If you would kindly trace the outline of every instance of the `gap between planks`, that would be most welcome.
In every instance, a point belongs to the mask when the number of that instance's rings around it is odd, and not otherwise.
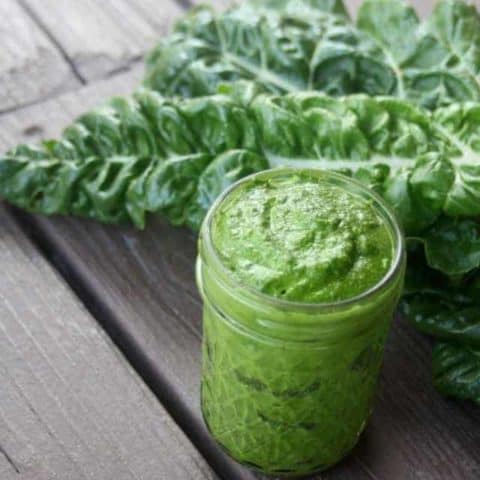
[[[0,94],[0,115],[46,100],[64,92],[75,90],[80,85],[109,77],[127,69],[140,60],[157,42],[160,38],[171,30],[173,24],[191,4],[188,0],[164,0],[160,3],[155,0],[82,0],[61,0],[2,0],[2,11],[6,18],[5,28],[0,33],[0,55],[5,60],[0,78],[0,84],[3,88]]]
[[[85,78],[81,75],[77,68],[75,64],[69,56],[61,44],[47,27],[40,17],[36,14],[24,0],[16,0],[25,12],[45,35],[55,47],[67,64],[71,70],[73,74],[80,83],[81,85],[85,85],[87,83]]]
[[[0,15],[2,19],[2,28],[0,28],[0,110],[10,110],[21,104],[30,103],[39,98],[51,97],[61,92],[68,91],[77,86],[79,82],[73,75],[56,48],[30,17],[25,12],[16,0],[0,0]]]
[[[29,51],[27,66],[21,63],[3,73],[7,88],[13,92],[4,100],[0,95],[0,116],[45,101],[61,93],[72,91],[83,85],[114,76],[137,66],[141,63],[146,52],[153,48],[160,38],[171,31],[173,24],[189,8],[199,2],[187,0],[162,0],[161,4],[154,0],[89,0],[85,3],[73,0],[7,0],[7,17],[31,27],[14,28],[14,43],[28,37],[21,51]],[[210,3],[221,10],[231,4],[229,0],[218,0]],[[36,74],[36,62],[41,64],[49,75]],[[5,41],[3,47],[9,55],[9,42]],[[19,81],[8,80],[11,75],[18,77]],[[28,36],[23,30],[33,30]],[[34,83],[24,79],[36,78]]]

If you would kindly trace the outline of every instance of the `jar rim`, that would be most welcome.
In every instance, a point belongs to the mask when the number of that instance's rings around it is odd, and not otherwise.
[[[372,297],[386,289],[396,278],[402,267],[405,254],[405,241],[402,230],[394,212],[381,196],[357,180],[340,173],[318,168],[308,167],[295,167],[289,166],[272,168],[251,174],[232,184],[219,195],[211,206],[203,222],[201,230],[201,240],[214,263],[215,271],[231,284],[231,286],[247,294],[251,299],[273,307],[291,311],[316,312],[338,309],[349,308]],[[357,191],[373,200],[375,208],[381,211],[391,232],[395,250],[389,269],[379,281],[364,291],[354,296],[341,300],[330,302],[310,302],[294,301],[276,297],[261,291],[243,282],[235,276],[222,260],[212,240],[212,223],[215,212],[228,196],[246,183],[256,179],[273,175],[293,175],[299,173],[310,173],[321,176],[326,179],[333,179],[343,184],[355,187]]]

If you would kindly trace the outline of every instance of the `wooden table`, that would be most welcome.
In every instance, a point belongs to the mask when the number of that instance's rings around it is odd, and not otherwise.
[[[202,422],[198,403],[201,327],[201,307],[194,283],[195,236],[187,230],[175,229],[156,219],[144,233],[126,228],[107,227],[80,219],[35,217],[0,204],[0,479],[32,480],[69,479],[121,480],[126,479],[253,479],[258,478],[227,458],[210,439]],[[189,0],[0,0],[0,147],[2,151],[18,143],[56,135],[76,116],[111,95],[131,92],[142,74],[142,57],[184,11]],[[401,320],[396,319],[389,342],[375,412],[369,427],[352,455],[337,467],[316,479],[389,480],[480,479],[480,409],[441,398],[432,388],[429,369],[430,343]],[[432,1],[417,1],[423,14],[431,8]],[[348,5],[355,11],[357,0]]]

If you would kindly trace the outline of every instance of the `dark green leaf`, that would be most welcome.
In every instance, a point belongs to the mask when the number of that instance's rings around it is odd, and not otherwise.
[[[271,92],[287,92],[312,89],[334,94],[365,92],[373,95],[391,93],[395,86],[395,76],[390,67],[383,60],[381,49],[371,38],[354,27],[344,16],[344,8],[340,2],[284,0],[280,2],[247,2],[220,15],[216,15],[209,9],[203,8],[195,11],[179,23],[174,34],[159,44],[148,57],[145,85],[167,95],[197,96],[215,93],[220,84],[241,79],[252,80],[262,85]]]
[[[459,301],[455,302],[452,295],[446,295],[446,298],[438,295],[427,294],[408,295],[402,302],[402,311],[406,317],[418,330],[441,339],[450,340],[467,345],[475,346],[480,348],[480,303],[476,305],[463,304]]]
[[[179,23],[174,34],[159,44],[148,57],[145,85],[167,95],[196,96],[214,93],[220,84],[242,79],[255,81],[270,92],[281,93],[303,90],[321,90],[333,96],[359,92],[375,95],[388,94],[410,99],[430,108],[462,101],[480,99],[480,17],[474,7],[457,0],[440,1],[431,16],[424,24],[420,24],[413,9],[400,0],[366,0],[359,10],[357,27],[347,19],[343,5],[339,1],[287,0],[263,2],[252,0],[219,15],[208,9],[199,9]]]
[[[464,274],[480,266],[480,225],[476,219],[464,219],[460,220],[446,217],[442,217],[430,228],[423,235],[425,246],[425,250],[427,261],[430,266],[439,270],[449,275],[459,275]]]
[[[268,163],[265,158],[244,150],[230,150],[214,159],[202,173],[199,178],[195,196],[192,202],[189,206],[186,222],[192,229],[198,229],[211,204],[225,189],[238,180],[250,174],[264,170],[268,168]]]
[[[434,385],[442,394],[472,401],[480,405],[480,349],[448,343],[440,342],[435,345],[432,357]]]

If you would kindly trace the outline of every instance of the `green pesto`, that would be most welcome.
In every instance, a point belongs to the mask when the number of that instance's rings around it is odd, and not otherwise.
[[[236,185],[220,199],[210,212],[200,234],[197,281],[204,302],[201,406],[205,421],[214,438],[235,460],[268,474],[294,477],[326,469],[336,463],[353,448],[365,426],[372,408],[386,337],[394,309],[402,289],[405,262],[402,239],[393,217],[382,202],[360,185],[343,176],[314,169],[275,169],[254,175]]]
[[[232,271],[239,281],[269,295],[287,300],[314,303],[330,302],[349,299],[365,291],[376,284],[385,276],[392,262],[394,248],[391,233],[369,200],[331,184],[307,172],[302,172],[291,176],[264,178],[245,183],[230,194],[216,212],[212,222],[212,237],[213,243],[225,266]]]

